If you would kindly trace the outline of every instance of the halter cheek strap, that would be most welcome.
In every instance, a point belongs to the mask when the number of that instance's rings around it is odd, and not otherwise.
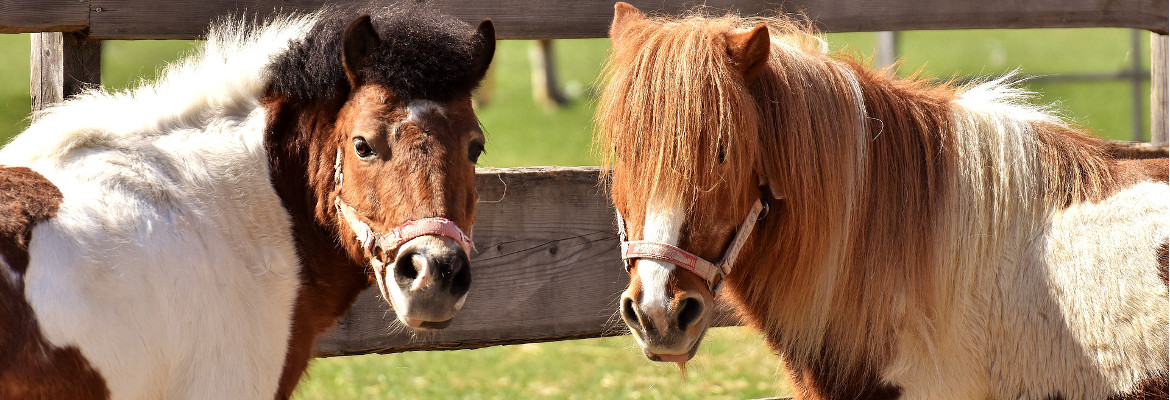
[[[622,258],[627,272],[631,269],[634,261],[638,259],[651,259],[667,262],[689,271],[704,279],[712,291],[717,291],[723,281],[730,272],[742,248],[762,213],[766,210],[766,205],[758,198],[739,227],[733,240],[725,251],[722,259],[717,263],[713,263],[676,246],[668,244],[650,241],[628,241],[624,220],[620,212],[617,212]]]
[[[454,222],[442,217],[431,217],[408,221],[383,234],[376,232],[358,216],[357,211],[344,202],[339,195],[334,198],[334,203],[338,213],[355,234],[362,247],[367,253],[372,254],[379,248],[386,252],[393,252],[408,241],[423,236],[434,235],[447,237],[456,241],[470,259],[474,244],[470,236],[464,233]],[[342,150],[338,149],[334,176],[337,188],[341,186],[343,181],[343,175],[341,169]],[[378,266],[382,263],[373,257],[371,262]]]

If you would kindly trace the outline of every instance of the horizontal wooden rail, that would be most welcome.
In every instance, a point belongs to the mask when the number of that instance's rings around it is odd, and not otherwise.
[[[1165,0],[982,0],[800,0],[794,1],[748,0],[667,1],[629,0],[647,12],[679,14],[702,2],[713,14],[732,10],[747,14],[772,13],[779,11],[804,13],[828,32],[845,32],[926,29],[1100,27],[1136,28],[1166,34],[1168,7]],[[0,33],[88,30],[91,39],[191,39],[201,37],[210,22],[221,16],[244,11],[261,14],[277,11],[316,10],[328,1],[322,0],[254,0],[234,1],[179,0],[171,1],[137,0],[0,0]],[[486,17],[495,20],[499,37],[507,39],[605,38],[612,16],[614,0],[427,0],[444,11],[473,23]]]

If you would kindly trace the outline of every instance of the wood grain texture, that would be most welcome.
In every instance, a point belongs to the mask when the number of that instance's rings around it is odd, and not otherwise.
[[[1164,34],[1151,33],[1151,129],[1151,142],[1165,145],[1168,140],[1168,131],[1170,131],[1170,119],[1167,114],[1170,107],[1170,87],[1168,87],[1168,73],[1170,73],[1170,59],[1168,45],[1168,36]]]
[[[1170,154],[1170,149],[1164,140],[1158,144],[1150,143],[1122,141],[1110,141],[1108,151],[1110,155],[1117,158],[1130,159],[1142,159],[1167,158]]]
[[[26,33],[63,31],[67,32],[84,30],[89,24],[89,0],[0,0],[0,33]]]
[[[829,32],[934,29],[1082,27],[1123,27],[1144,29],[1162,33],[1167,31],[1167,3],[1163,0],[1038,0],[1023,2],[1015,0],[949,1],[927,0],[808,0],[792,1],[762,0],[709,0],[702,2],[713,14],[733,10],[747,14],[773,14],[777,12],[803,12]],[[218,17],[244,11],[265,15],[276,11],[313,10],[324,4],[324,0],[272,0],[208,1],[182,0],[166,2],[139,0],[90,0],[90,35],[100,39],[189,39],[201,37],[209,23]],[[471,23],[490,17],[496,24],[498,37],[505,39],[605,38],[613,11],[613,0],[479,0],[427,0],[444,11]],[[664,1],[632,0],[634,4],[647,12],[677,14],[693,8],[695,1]]]
[[[539,342],[626,334],[626,328],[616,313],[619,296],[629,280],[620,263],[613,209],[599,186],[597,168],[542,167],[480,170],[477,184],[480,196],[473,235],[477,250],[472,259],[472,286],[466,305],[447,329],[414,335],[397,323],[392,310],[374,289],[364,291],[354,306],[335,328],[318,341],[318,356],[484,347],[494,345]],[[734,320],[723,306],[718,317],[719,325],[735,324]]]
[[[87,88],[100,86],[101,68],[101,41],[89,40],[79,32],[46,32],[31,34],[31,65],[30,90],[33,114],[52,104],[79,93]]]

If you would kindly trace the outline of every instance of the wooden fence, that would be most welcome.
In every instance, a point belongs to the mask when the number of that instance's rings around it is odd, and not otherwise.
[[[597,168],[551,168],[481,169],[477,180],[481,198],[475,232],[474,281],[467,305],[448,329],[417,336],[393,328],[393,313],[373,290],[363,293],[349,314],[319,344],[320,356],[463,348],[615,335],[625,333],[616,314],[617,298],[627,279],[619,264],[612,210],[597,183]],[[819,0],[776,1],[772,0],[710,0],[702,2],[715,11],[733,9],[743,13],[802,11],[828,32],[980,28],[1034,28],[1113,27],[1142,29],[1152,32],[1152,136],[1155,142],[1167,141],[1167,4],[1165,0]],[[197,39],[216,16],[243,10],[263,14],[277,10],[308,10],[320,7],[324,1],[306,0],[193,1],[101,0],[0,0],[0,33],[33,32],[32,91],[35,109],[68,96],[88,85],[100,84],[100,41],[108,39]],[[428,0],[445,11],[470,22],[492,17],[501,39],[545,39],[605,37],[612,16],[613,0]],[[630,1],[645,11],[675,14],[693,7],[694,1]],[[1166,154],[1165,147],[1118,143],[1115,151],[1133,157]],[[731,325],[735,321],[721,311],[720,321]]]

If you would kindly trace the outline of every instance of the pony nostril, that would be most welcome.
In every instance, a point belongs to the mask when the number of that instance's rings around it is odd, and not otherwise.
[[[453,296],[458,297],[463,295],[469,291],[471,283],[471,277],[468,259],[462,252],[459,256],[454,258],[450,269],[455,272],[451,284],[450,292]]]
[[[405,254],[398,258],[394,269],[396,277],[397,278],[402,280],[411,281],[417,278],[419,273],[418,266],[416,266],[414,258],[417,254]]]
[[[633,298],[625,297],[622,301],[621,313],[623,318],[630,327],[639,327],[641,326],[638,314],[634,306]]]
[[[678,318],[678,327],[680,331],[686,331],[687,328],[699,320],[703,314],[703,306],[701,302],[694,298],[687,298],[679,305]]]

